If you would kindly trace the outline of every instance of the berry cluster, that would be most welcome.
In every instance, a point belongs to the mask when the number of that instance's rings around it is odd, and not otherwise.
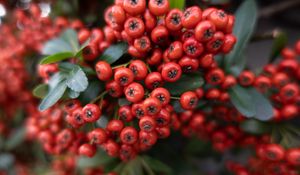
[[[83,127],[90,123],[95,123],[104,114],[112,117],[104,128],[96,128],[88,131],[78,143],[82,143],[78,149],[78,153],[90,157],[96,153],[96,146],[101,146],[110,156],[119,157],[123,160],[130,160],[138,153],[149,149],[160,139],[167,138],[171,132],[171,128],[179,129],[181,124],[177,114],[170,103],[172,99],[179,100],[182,108],[191,112],[197,107],[199,99],[203,97],[204,91],[200,89],[185,92],[179,97],[171,96],[170,91],[162,86],[167,82],[171,83],[178,81],[184,73],[188,73],[201,71],[207,79],[208,83],[216,86],[222,84],[225,78],[224,72],[218,67],[213,56],[219,53],[229,53],[236,41],[235,37],[231,34],[234,21],[234,17],[227,14],[222,10],[210,8],[203,11],[197,6],[189,7],[183,12],[177,9],[170,9],[168,0],[159,1],[155,0],[146,1],[123,0],[125,1],[116,1],[114,6],[108,7],[105,13],[105,20],[107,24],[102,30],[98,28],[94,29],[81,28],[78,33],[79,42],[83,43],[91,37],[89,44],[83,51],[83,58],[89,64],[93,61],[107,48],[112,44],[119,41],[128,42],[128,53],[134,58],[124,64],[112,66],[106,61],[96,61],[95,68],[98,78],[105,83],[105,91],[88,104],[82,106],[79,100],[72,100],[66,103],[63,110],[67,113],[65,119],[74,129]],[[59,132],[54,140],[53,131],[47,130],[40,133],[44,146],[50,146],[47,150],[51,153],[58,153],[71,149],[73,144],[81,137],[75,136],[76,131],[66,129]],[[40,75],[47,80],[50,75],[58,71],[57,64],[41,66]],[[206,95],[208,99],[216,99],[215,95],[217,89],[213,88]],[[119,99],[125,96],[127,101],[126,105],[119,105],[115,99]],[[195,116],[195,122],[190,123],[196,127],[202,122]],[[224,85],[227,89],[232,83],[230,77]],[[51,108],[45,116],[54,114]],[[48,72],[45,77],[43,72]]]

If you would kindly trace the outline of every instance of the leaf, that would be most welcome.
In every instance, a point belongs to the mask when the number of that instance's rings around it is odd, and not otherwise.
[[[116,158],[111,157],[106,154],[103,150],[98,150],[95,156],[91,158],[86,157],[84,156],[80,156],[77,161],[77,167],[82,168],[80,169],[92,168],[96,168],[100,166],[104,166],[113,162],[116,161]]]
[[[77,57],[81,55],[84,48],[88,46],[90,44],[90,40],[92,39],[88,38],[80,47],[75,56]]]
[[[169,174],[173,174],[172,169],[168,166],[162,162],[157,159],[152,158],[148,156],[143,156],[144,161],[146,162],[153,171],[160,173]]]
[[[243,55],[242,54],[241,59],[237,60],[234,65],[232,65],[230,69],[232,74],[236,76],[238,76],[244,69],[246,65],[246,57],[247,56]]]
[[[74,56],[72,52],[61,52],[51,55],[48,56],[44,58],[40,61],[40,64],[49,64],[57,62],[70,58]]]
[[[42,54],[45,55],[49,55],[56,54],[62,52],[73,52],[73,51],[71,47],[67,42],[62,39],[58,38],[54,38],[56,39],[53,39],[47,42],[44,46],[42,50]]]
[[[129,105],[132,103],[130,102],[125,98],[119,98],[118,101],[118,105],[121,106]]]
[[[251,134],[255,134],[259,135],[263,134],[268,133],[271,131],[271,125],[267,124],[269,123],[262,122],[258,120],[254,119],[250,119],[246,120],[241,123],[240,124],[240,128],[244,131]]]
[[[85,74],[79,66],[75,66],[68,75],[66,83],[67,86],[74,91],[79,92],[81,92],[85,90],[88,86],[88,80]]]
[[[80,93],[80,92],[75,91],[71,89],[69,89],[67,90],[68,96],[69,98],[74,99],[79,97]]]
[[[42,98],[41,99],[45,97],[47,95],[48,91],[48,89],[49,89],[47,84],[41,84],[37,86],[36,86],[33,91],[33,95],[38,98]]]
[[[8,150],[12,150],[18,146],[25,140],[25,134],[26,136],[25,128],[23,127],[19,127],[21,128],[16,129],[6,141],[5,144],[5,148]]]
[[[117,43],[119,44],[112,45],[104,51],[105,52],[101,55],[100,60],[102,60],[108,62],[110,64],[111,64],[118,60],[123,55],[127,52],[128,44],[127,44],[123,42],[121,43]]]
[[[183,75],[178,81],[171,83],[165,83],[164,87],[169,90],[169,92],[173,95],[181,95],[183,92],[191,90],[194,90],[200,87],[204,84],[204,81],[201,74],[199,73],[191,73],[193,74]]]
[[[270,56],[269,60],[269,64],[270,63],[274,62],[276,58],[280,55],[282,49],[286,46],[288,39],[286,33],[280,31],[276,31],[274,34],[274,38],[275,37],[273,42]]]
[[[66,89],[67,89],[66,80],[62,80],[54,87],[50,91],[45,98],[44,98],[39,106],[39,110],[42,111],[46,110],[47,109],[56,103],[63,95]]]
[[[76,31],[73,29],[67,29],[60,35],[60,39],[61,38],[69,44],[70,44],[71,47],[73,51],[73,53],[77,53],[79,49],[79,43]]]
[[[14,165],[15,159],[13,155],[9,153],[0,153],[0,170],[4,170],[10,168]]]
[[[252,98],[252,103],[256,104],[255,105],[255,107],[256,115],[254,117],[257,119],[264,121],[271,119],[273,116],[273,108],[269,100],[263,95],[254,88],[249,88],[249,93]]]
[[[247,117],[253,117],[256,113],[255,105],[252,100],[252,98],[249,93],[246,89],[238,85],[237,85],[228,90],[229,91],[230,99],[232,103],[240,113]]]
[[[80,94],[82,95],[79,96],[79,100],[80,100],[82,104],[86,104],[93,100],[96,97],[102,92],[103,92],[104,88],[104,83],[97,80],[93,80],[95,81],[90,81],[90,82],[86,90]]]
[[[176,8],[178,9],[183,10],[185,6],[185,0],[169,0],[170,6],[171,9]]]
[[[236,36],[237,40],[236,44],[232,51],[227,55],[226,55],[224,60],[225,62],[225,68],[227,72],[231,73],[231,68],[238,62],[240,62],[240,59],[244,59],[246,58],[241,56],[254,31],[257,18],[257,7],[255,1],[256,0],[245,0],[235,13],[235,25],[233,30],[233,34]]]
[[[50,79],[48,83],[50,90],[51,90],[57,86],[60,82],[66,79],[66,75],[60,72],[58,72],[54,74]]]

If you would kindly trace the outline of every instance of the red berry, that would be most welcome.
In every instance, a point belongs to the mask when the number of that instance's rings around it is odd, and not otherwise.
[[[166,14],[169,10],[170,7],[169,2],[168,0],[149,0],[148,5],[148,7],[151,13],[157,16],[161,16]]]
[[[163,79],[168,82],[174,82],[178,80],[181,76],[182,72],[181,68],[178,64],[173,62],[169,62],[169,63],[164,64],[162,68],[161,74]]]
[[[82,113],[83,111],[83,119],[87,122],[93,122],[97,121],[100,117],[101,115],[101,111],[99,107],[97,105],[93,104],[88,104],[83,108]]]
[[[95,146],[88,144],[84,144],[80,146],[79,149],[79,154],[82,155],[89,157],[93,157],[95,155],[96,151],[96,150]]]
[[[144,97],[144,89],[142,85],[138,83],[134,82],[132,83],[125,88],[125,95],[127,100],[134,103],[141,101]]]
[[[198,102],[198,97],[196,93],[191,91],[186,91],[188,92],[184,92],[181,96],[180,99],[180,103],[182,108],[188,110],[193,109],[197,106]]]
[[[137,130],[133,127],[127,126],[129,127],[126,127],[122,130],[120,134],[120,138],[122,142],[122,143],[131,145],[132,144],[136,143],[138,139],[138,134]]]

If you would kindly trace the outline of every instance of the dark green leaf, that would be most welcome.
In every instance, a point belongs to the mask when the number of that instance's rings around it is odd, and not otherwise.
[[[235,65],[238,62],[240,62],[240,59],[244,59],[246,58],[241,56],[254,31],[257,18],[257,7],[255,1],[256,0],[245,0],[235,13],[235,25],[233,30],[233,34],[237,37],[237,41],[235,46],[231,52],[227,55],[226,55],[224,60],[225,62],[225,67],[227,72],[231,73],[231,67]]]
[[[125,98],[119,98],[118,101],[118,105],[121,106],[129,105],[132,103],[130,102]]]
[[[39,110],[42,111],[43,111],[54,105],[64,94],[65,90],[67,89],[66,80],[61,80],[56,86],[52,88],[45,98],[44,98],[39,106]]]
[[[241,55],[241,59],[237,60],[236,61],[234,65],[232,65],[232,67],[230,69],[231,73],[236,76],[238,76],[244,69],[246,65],[246,59],[245,55]]]
[[[271,64],[280,54],[282,49],[286,46],[288,39],[286,33],[279,31],[278,31],[274,34],[275,36],[272,47],[270,56],[269,61]]]
[[[150,167],[153,171],[160,173],[169,174],[173,174],[172,169],[168,166],[162,162],[157,159],[152,158],[148,156],[144,156],[142,157],[145,161]]]
[[[178,9],[183,10],[185,6],[185,0],[169,0],[170,6],[171,9],[176,8]]]
[[[96,97],[104,90],[104,83],[97,80],[93,80],[95,81],[90,81],[90,82],[87,88],[84,92],[83,91],[79,97],[79,101],[80,100],[82,104],[86,104],[93,100]]]
[[[0,170],[4,170],[10,168],[14,165],[15,159],[13,155],[9,153],[1,153],[0,156]]]
[[[5,144],[5,148],[8,150],[12,150],[21,144],[25,139],[26,132],[24,131],[26,131],[24,127],[23,127],[16,129],[10,136],[6,141]]]
[[[73,52],[72,48],[71,47],[67,42],[62,39],[58,38],[55,38],[55,39],[48,41],[44,46],[42,50],[42,54],[45,55],[50,55],[59,53],[64,52]]]
[[[181,95],[183,92],[191,90],[194,90],[200,87],[204,84],[204,81],[201,74],[197,73],[192,73],[190,74],[182,75],[182,76],[178,81],[171,83],[165,83],[164,87],[169,90],[169,92],[173,95]]]
[[[256,113],[255,104],[253,103],[252,98],[248,91],[244,88],[238,85],[236,85],[229,90],[230,99],[232,103],[240,113],[247,117],[253,117]]]
[[[124,43],[117,43],[119,44],[111,45],[108,49],[107,48],[101,56],[100,59],[101,60],[108,62],[110,64],[111,64],[118,60],[123,55],[127,52],[128,44]]]
[[[77,53],[79,49],[79,43],[76,31],[73,29],[66,29],[61,35],[60,37],[70,45],[73,51],[73,53]]]
[[[92,168],[96,168],[102,166],[104,166],[113,162],[116,161],[116,158],[111,157],[107,155],[104,151],[100,150],[98,150],[96,155],[94,157],[90,158],[84,156],[80,156],[77,161],[77,167],[82,168],[80,169]]]
[[[273,116],[273,108],[269,100],[263,95],[254,88],[249,88],[249,93],[252,98],[252,103],[256,104],[255,105],[255,109],[256,113],[255,118],[260,120],[265,121],[271,119]]]
[[[69,88],[77,92],[81,92],[85,90],[88,86],[88,80],[85,74],[79,66],[75,66],[68,75],[67,79],[66,84]]]
[[[51,55],[48,56],[44,58],[40,61],[40,64],[49,64],[54,63],[70,58],[74,56],[72,52],[61,52]]]
[[[46,84],[41,84],[37,86],[36,86],[33,91],[33,95],[38,98],[42,98],[41,99],[45,97],[47,95],[48,91],[48,85]]]
[[[251,134],[259,134],[257,135],[269,133],[271,129],[271,125],[267,123],[259,121],[260,120],[252,119],[248,119],[246,120],[241,123],[240,124],[240,128],[244,131]]]

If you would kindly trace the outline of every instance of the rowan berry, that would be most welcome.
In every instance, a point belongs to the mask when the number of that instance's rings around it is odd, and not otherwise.
[[[95,68],[97,75],[98,78],[103,81],[108,81],[112,76],[113,72],[111,67],[109,63],[108,65],[108,63],[104,61],[100,61],[96,63]]]
[[[115,97],[120,97],[123,93],[123,87],[116,81],[111,81],[107,83],[106,84],[106,90],[110,96]]]
[[[161,74],[163,79],[168,82],[174,82],[178,80],[181,76],[182,72],[181,68],[178,64],[173,62],[169,62],[169,63],[164,64],[162,68]]]
[[[93,130],[88,133],[88,138],[91,144],[101,145],[102,144],[106,142],[108,138],[107,132],[103,129],[101,128],[97,128]]]
[[[238,78],[239,82],[242,86],[249,86],[253,84],[255,80],[255,76],[254,73],[253,73],[250,71],[243,71],[239,76]]]
[[[125,22],[124,27],[124,28],[126,32],[130,37],[134,38],[138,38],[142,36],[145,31],[145,26],[143,21],[139,18],[133,17],[128,18]],[[126,0],[128,1],[130,0]]]
[[[162,86],[163,82],[162,75],[158,72],[152,72],[148,74],[145,80],[145,84],[148,89],[154,89],[158,87]]]
[[[139,126],[141,130],[146,132],[150,132],[154,131],[156,126],[156,121],[152,118],[154,117],[145,116],[143,117],[139,120]]]
[[[205,20],[206,21],[202,21],[196,26],[195,31],[195,38],[200,42],[206,42],[212,39],[216,31],[216,27],[215,26],[212,22]]]
[[[132,71],[128,68],[127,68],[121,67],[123,68],[118,68],[115,72],[114,76],[114,80],[120,84],[122,86],[126,86],[130,84],[134,79],[134,75]]]
[[[147,37],[149,36],[143,36],[134,40],[134,47],[140,52],[148,52],[151,48],[151,42],[149,38]]]
[[[173,9],[169,11],[165,18],[165,24],[167,28],[171,31],[177,31],[182,29],[182,23],[181,19],[183,14],[179,9]]]
[[[89,157],[93,157],[95,155],[96,151],[96,147],[92,145],[88,144],[84,144],[79,147],[79,151],[78,151],[80,155],[83,155]]]
[[[151,93],[150,96],[153,98],[155,98],[159,100],[162,106],[164,106],[168,104],[169,104],[170,100],[170,93],[167,89],[160,87],[159,88],[155,88]]]
[[[186,54],[187,55],[191,57],[194,57],[195,58],[201,55],[204,50],[204,48],[202,44],[198,42],[195,38],[189,38],[185,40],[183,44],[183,49]]]
[[[192,28],[196,27],[197,24],[201,21],[202,17],[202,11],[199,7],[195,6],[193,6],[188,8],[183,12],[182,19],[182,26],[188,29],[192,29]]]
[[[137,130],[133,127],[128,126],[128,127],[123,128],[120,134],[120,138],[122,142],[122,143],[131,145],[136,143],[138,140],[138,134]]]
[[[123,3],[123,7],[125,11],[129,14],[133,16],[141,14],[145,11],[146,7],[146,0],[124,0]]]
[[[134,82],[130,84],[126,87],[125,88],[125,95],[127,100],[131,102],[136,103],[140,101],[144,98],[144,89],[142,85],[138,83]]]
[[[118,111],[118,115],[120,118],[120,119],[124,121],[129,122],[133,120],[133,116],[131,111],[131,107],[127,105],[123,105],[125,106],[121,106]]]
[[[168,0],[149,0],[148,5],[148,7],[151,13],[157,16],[161,16],[166,14],[169,10],[170,7],[169,2]]]
[[[150,98],[145,99],[143,103],[145,111],[145,115],[153,116],[159,113],[161,109],[161,105],[160,101],[156,98],[148,97]]]
[[[99,107],[97,105],[93,104],[87,104],[82,110],[83,115],[83,119],[87,122],[94,122],[98,120],[99,119],[101,115],[101,111]]]

